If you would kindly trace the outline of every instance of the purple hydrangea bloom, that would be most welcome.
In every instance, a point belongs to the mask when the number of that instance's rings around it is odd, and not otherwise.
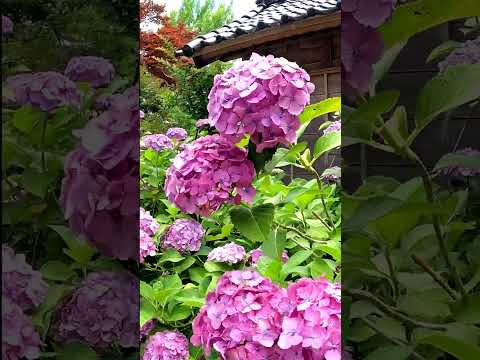
[[[140,254],[139,258],[141,263],[145,262],[144,261],[145,257],[150,256],[154,256],[157,252],[157,248],[153,240],[153,238],[158,230],[159,226],[158,222],[152,217],[150,213],[142,208],[140,208]]]
[[[73,82],[62,74],[49,71],[51,72],[26,73],[13,76],[6,79],[6,87],[14,94],[14,98],[13,102],[17,105],[29,105],[38,110],[50,112],[60,107],[68,105],[76,108],[80,108],[80,93],[74,82]]]
[[[166,134],[169,138],[174,139],[175,139],[178,141],[182,141],[186,139],[188,135],[186,130],[182,128],[174,127],[176,128],[171,128],[167,130]]]
[[[65,72],[66,76],[73,81],[87,82],[94,88],[98,88],[109,84],[113,79],[115,71],[113,66],[110,61],[105,58],[90,56],[73,57],[67,65]]]
[[[139,115],[140,113],[140,119],[146,118],[145,117],[145,112],[141,110],[140,109]]]
[[[163,237],[162,248],[172,248],[182,253],[187,251],[194,252],[198,251],[200,249],[202,240],[205,232],[201,224],[194,220],[190,219],[178,219],[169,228]]]
[[[324,135],[329,133],[341,131],[341,121],[337,121],[339,120],[332,122],[328,127],[324,129],[323,133]]]
[[[63,344],[73,342],[80,342],[85,343],[97,350],[105,350],[114,345],[126,348],[138,347],[139,337],[139,326],[138,322],[139,302],[138,294],[139,290],[138,279],[128,272],[105,272],[90,273],[87,277],[66,301],[57,312],[53,326],[54,339]]]
[[[139,147],[138,142],[139,126],[138,89],[134,86],[112,102],[109,110],[89,122],[84,129],[75,132],[82,142],[67,156],[64,167],[65,176],[63,180],[60,201],[64,214],[74,232],[82,236],[100,251],[103,255],[123,259],[138,259],[138,234],[139,191],[138,187]]]
[[[171,149],[173,148],[173,144],[171,138],[163,134],[154,134],[150,135],[146,135],[142,137],[141,142],[141,147],[154,150],[155,151],[161,151],[165,149]]]
[[[42,344],[39,334],[35,330],[30,318],[25,315],[20,307],[8,298],[2,298],[2,360],[37,359],[40,357],[40,347]]]
[[[442,172],[447,175],[451,176],[466,177],[474,177],[480,175],[480,170],[479,168],[459,166],[449,166],[451,167],[444,168]],[[472,148],[466,148],[455,152],[455,154],[462,155],[474,158],[480,158],[480,151],[476,150]]]
[[[40,272],[33,270],[31,266],[25,261],[25,255],[21,254],[15,254],[13,249],[3,243],[2,248],[2,298],[8,298],[17,305],[24,311],[31,310],[41,304],[47,295],[48,287],[47,283],[42,278]]]
[[[252,250],[249,254],[250,258],[250,264],[255,266],[260,258],[260,257],[264,256],[263,252],[260,248]],[[284,250],[281,257],[282,261],[282,262],[286,263],[287,262],[289,258],[288,253],[286,250]]]
[[[168,199],[183,211],[190,214],[195,213],[203,216],[207,216],[219,209],[222,204],[228,202],[238,203],[242,200],[250,202],[256,192],[252,186],[252,182],[255,175],[255,170],[252,162],[247,159],[247,152],[237,147],[219,135],[204,136],[185,146],[184,150],[176,156],[166,175],[165,190]]]
[[[467,41],[463,44],[454,50],[442,61],[438,65],[441,72],[445,72],[451,67],[456,65],[467,64],[476,64],[480,63],[480,37],[475,38],[477,39]]]
[[[208,123],[216,128],[219,133],[233,142],[238,142],[247,134],[251,135],[252,142],[256,144],[257,152],[261,152],[266,148],[272,148],[279,144],[291,145],[296,139],[296,131],[300,126],[299,115],[310,102],[310,95],[314,90],[314,86],[307,72],[294,63],[290,62],[284,58],[276,58],[271,55],[266,57],[254,53],[249,60],[235,63],[233,67],[221,75],[216,76],[209,97],[208,109],[209,113]]]
[[[341,168],[337,167],[327,168],[322,174],[321,177],[324,182],[331,184],[336,183],[340,180],[341,174]]]
[[[278,346],[282,349],[293,349],[299,347],[311,354],[309,358],[334,360],[341,359],[341,306],[340,285],[331,283],[325,279],[309,279],[303,278],[287,288],[288,298],[294,304],[284,316],[282,322],[282,330],[278,340]]]
[[[2,15],[2,35],[6,35],[12,33],[13,31],[13,23],[11,19],[9,17]]]
[[[342,54],[342,73],[343,79],[349,88],[361,93],[367,91],[373,74],[373,65],[381,59],[383,53],[384,47],[383,41],[379,32],[371,28],[361,25],[349,12],[342,14],[341,36],[342,42],[341,50]]]
[[[144,323],[144,324],[140,329],[140,339],[141,341],[149,336],[151,331],[154,329],[158,322],[156,319],[151,319]]]
[[[233,264],[239,263],[245,259],[246,255],[245,249],[240,245],[233,243],[228,243],[226,245],[212,249],[208,255],[208,261],[212,261]]]
[[[386,22],[391,15],[395,6],[396,6],[397,0],[342,0],[342,12],[347,12],[352,14],[353,16],[360,24],[374,28],[377,28],[385,22]]]
[[[197,346],[202,346],[207,356],[209,356],[213,347],[221,355],[222,359],[232,359],[253,360],[263,358],[274,359],[277,357],[262,357],[258,355],[273,356],[279,352],[274,344],[281,331],[281,321],[282,311],[286,311],[282,305],[289,304],[285,289],[280,288],[268,279],[263,277],[257,272],[249,270],[227,272],[219,279],[215,290],[207,295],[206,302],[193,322],[193,335],[190,342]]]
[[[162,331],[150,336],[146,343],[144,353],[142,359],[145,360],[187,360],[189,357],[189,351],[188,349],[189,345],[188,340],[184,335],[177,331]]]

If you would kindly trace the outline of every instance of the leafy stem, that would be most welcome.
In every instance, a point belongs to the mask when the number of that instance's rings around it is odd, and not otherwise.
[[[45,173],[46,171],[46,161],[45,142],[46,134],[48,118],[47,117],[43,117],[45,118],[42,120],[42,124],[41,143],[41,162],[42,172]]]
[[[430,323],[419,321],[408,316],[401,312],[395,308],[387,304],[383,301],[368,291],[343,288],[342,293],[348,296],[358,299],[368,301],[393,318],[407,325],[415,327],[420,327],[435,330],[446,330],[446,327],[442,324]]]
[[[307,171],[311,172],[316,177],[317,183],[319,190],[319,194],[320,198],[324,211],[331,226],[333,229],[335,226],[335,224],[328,209],[326,205],[325,199],[322,193],[323,185],[323,183],[320,175],[319,174],[311,164],[304,164]]]

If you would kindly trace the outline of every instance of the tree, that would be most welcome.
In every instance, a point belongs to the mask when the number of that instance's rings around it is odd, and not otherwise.
[[[173,11],[168,15],[173,25],[176,25],[182,23],[190,30],[202,34],[220,27],[233,20],[233,8],[232,1],[225,0],[225,3],[217,4],[217,0],[183,0],[181,7],[178,11]]]

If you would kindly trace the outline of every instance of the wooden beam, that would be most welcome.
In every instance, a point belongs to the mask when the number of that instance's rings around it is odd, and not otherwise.
[[[267,43],[297,36],[316,31],[336,28],[340,27],[341,19],[341,13],[338,11],[334,13],[326,15],[319,15],[307,18],[303,20],[293,22],[289,24],[277,25],[252,33],[242,35],[236,38],[213,45],[202,48],[195,52],[193,58],[196,65],[200,67],[204,66],[220,58],[227,60],[230,54],[238,53],[245,49],[252,47],[260,46]]]

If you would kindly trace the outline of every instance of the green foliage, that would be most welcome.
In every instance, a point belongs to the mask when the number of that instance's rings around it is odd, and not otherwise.
[[[181,23],[185,24],[187,28],[200,34],[204,34],[210,31],[217,29],[233,20],[233,2],[210,0],[183,0],[180,9],[177,11],[173,11],[168,15],[174,25]]]

